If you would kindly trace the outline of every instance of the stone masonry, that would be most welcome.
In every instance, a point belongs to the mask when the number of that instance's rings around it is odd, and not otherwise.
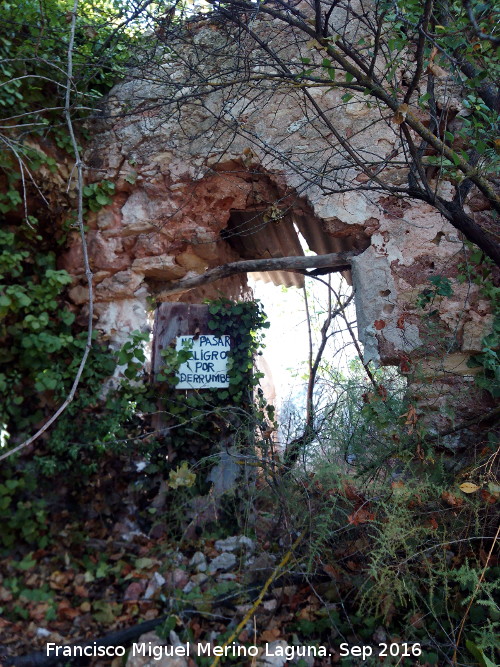
[[[117,185],[112,204],[89,216],[88,244],[95,284],[97,327],[115,346],[123,343],[129,331],[146,327],[150,302],[170,299],[161,289],[175,280],[242,257],[224,235],[233,211],[264,210],[275,205],[305,218],[344,249],[358,249],[352,268],[360,340],[364,344],[365,361],[404,366],[419,359],[421,373],[468,388],[468,355],[481,349],[481,339],[489,332],[492,319],[488,304],[474,285],[453,283],[454,295],[440,301],[438,314],[429,325],[415,303],[431,276],[442,275],[454,280],[463,257],[463,244],[455,229],[429,205],[366,191],[335,192],[308,175],[317,173],[318,162],[342,166],[342,157],[325,140],[310,107],[291,89],[287,91],[262,82],[257,97],[249,87],[215,90],[198,99],[188,97],[195,84],[190,81],[184,66],[167,54],[152,76],[136,71],[112,90],[100,115],[91,120],[93,138],[85,156],[88,183],[108,179]],[[335,124],[357,147],[369,146],[371,153],[381,157],[399,149],[398,133],[386,123],[378,122],[362,97],[350,103]],[[203,57],[203,50],[220,47],[221,58],[231,59],[231,47],[224,48],[226,36],[212,24],[202,22],[193,29],[188,39],[186,60]],[[87,298],[79,242],[76,236],[60,265],[75,276],[69,298],[84,311]],[[246,294],[246,277],[237,276],[171,298],[196,303],[221,291],[232,298]],[[326,110],[339,103],[336,89],[312,89],[313,98]],[[273,29],[272,21],[261,19],[253,29],[268,35]],[[406,183],[407,171],[402,169],[386,175],[394,183]],[[363,183],[365,175],[344,167],[351,182]],[[481,210],[481,202],[472,200],[470,211]],[[209,62],[207,78],[219,65]],[[271,217],[263,226],[280,224]]]

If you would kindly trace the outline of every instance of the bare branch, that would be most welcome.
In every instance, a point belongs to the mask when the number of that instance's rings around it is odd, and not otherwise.
[[[404,101],[405,103],[409,103],[413,93],[417,87],[423,72],[424,53],[426,42],[425,34],[428,28],[429,21],[433,6],[433,0],[426,0],[424,8],[424,13],[422,19],[422,24],[419,30],[419,34],[417,46],[416,59],[416,66],[414,74],[405,96]]]
[[[159,286],[153,293],[157,298],[163,299],[163,297],[182,293],[203,285],[238,274],[245,273],[273,271],[288,271],[304,273],[311,268],[329,268],[333,272],[339,272],[349,269],[352,258],[359,254],[354,252],[343,252],[314,256],[298,256],[252,260],[247,260],[230,263],[208,270],[202,274],[182,279],[172,283],[167,283]]]
[[[463,0],[464,7],[466,8],[469,18],[474,28],[476,35],[478,39],[485,40],[489,41],[496,46],[500,44],[500,37],[490,34],[483,32],[477,21],[471,6],[470,0]]]
[[[87,338],[85,349],[70,391],[62,404],[56,411],[35,434],[14,448],[0,455],[0,461],[7,458],[32,444],[53,424],[66,409],[73,400],[81,378],[92,344],[93,318],[93,298],[92,275],[89,263],[83,216],[83,166],[78,145],[75,134],[71,114],[71,92],[73,80],[73,51],[75,38],[76,22],[79,0],[75,0],[71,14],[70,38],[68,47],[66,89],[64,112],[65,117],[73,148],[77,173],[77,189],[78,193],[77,216],[77,223],[79,228],[82,246],[85,274],[87,278],[89,294]]]

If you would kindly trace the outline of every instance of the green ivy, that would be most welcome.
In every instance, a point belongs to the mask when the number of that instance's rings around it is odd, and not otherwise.
[[[223,400],[230,399],[237,403],[252,401],[251,395],[254,387],[258,385],[263,374],[253,372],[254,362],[254,357],[262,345],[262,336],[259,330],[269,328],[270,325],[259,301],[234,302],[224,297],[208,303],[211,318],[208,322],[208,326],[215,335],[229,335],[231,340],[231,349],[228,366],[230,381],[229,389],[221,391],[219,395]]]
[[[136,383],[132,378],[137,357],[133,358],[133,347],[126,344],[118,356],[120,362],[129,364],[131,381],[129,385],[130,395],[134,394],[135,405],[125,426],[130,438],[138,414],[143,415],[142,434],[134,442],[134,447],[150,462],[144,472],[154,480],[157,474],[168,480],[171,493],[181,494],[185,501],[194,496],[207,493],[210,487],[205,474],[190,474],[192,465],[207,467],[214,464],[213,455],[219,453],[221,443],[226,442],[246,453],[254,450],[256,425],[274,419],[274,408],[266,403],[261,392],[254,393],[261,375],[253,372],[254,357],[261,343],[261,330],[269,325],[259,302],[234,302],[224,298],[207,302],[210,315],[209,327],[215,336],[229,335],[231,339],[231,352],[229,362],[230,383],[228,389],[180,390],[176,388],[178,381],[176,375],[180,365],[192,356],[189,346],[176,351],[174,343],[161,351],[162,363],[152,383]],[[233,501],[220,513],[225,514],[234,522],[235,505]],[[171,484],[182,473],[186,475],[189,483]],[[148,423],[148,412],[156,415],[154,422]],[[145,491],[150,483],[145,476],[143,483]]]
[[[6,397],[0,406],[0,422],[10,432],[22,434],[43,416],[39,393],[48,390],[59,394],[70,374],[71,361],[81,344],[71,329],[75,316],[69,309],[62,307],[61,293],[72,280],[66,271],[56,269],[56,261],[54,253],[48,249],[45,254],[33,252],[33,244],[25,238],[10,231],[0,230],[0,244],[2,248],[0,260],[0,388]]]
[[[31,545],[36,544],[39,548],[43,548],[47,545],[46,528],[47,515],[45,502],[41,499],[32,499],[29,494],[36,489],[36,480],[27,476],[19,479],[6,479],[0,486],[0,510],[3,516],[2,525],[2,530],[0,534],[0,545],[7,548],[12,546],[21,539]]]
[[[89,209],[94,212],[98,211],[102,208],[112,203],[112,196],[115,192],[115,185],[110,181],[104,180],[99,182],[84,186],[83,191],[84,200]]]
[[[453,295],[453,291],[451,281],[446,277],[439,275],[429,277],[428,281],[432,286],[431,288],[427,288],[420,292],[417,298],[417,306],[422,309],[429,305],[433,304],[437,297],[449,297]],[[429,315],[435,314],[438,311],[433,310]]]
[[[110,453],[127,458],[141,454],[149,463],[146,472],[154,476],[157,472],[166,477],[182,463],[190,465],[215,452],[221,439],[229,437],[236,446],[251,447],[256,424],[274,420],[274,408],[266,403],[260,391],[254,400],[254,391],[261,375],[253,372],[253,362],[261,341],[260,331],[269,325],[259,302],[237,302],[221,299],[208,304],[211,316],[210,327],[215,335],[231,336],[230,386],[224,390],[181,391],[176,389],[176,369],[192,355],[188,348],[176,351],[172,345],[164,351],[162,368],[153,384],[145,374],[145,346],[150,334],[135,330],[119,351],[114,352],[95,341],[74,400],[38,445],[34,456],[23,462],[21,475],[16,469],[16,456],[3,472],[0,480],[36,480],[36,487],[62,474],[76,487],[98,471],[102,462]],[[67,274],[53,270],[53,258],[46,257],[45,274],[32,264],[31,255],[12,233],[8,238],[11,245],[7,256],[19,255],[17,263],[5,262],[4,273],[17,285],[16,292],[30,294],[30,302],[16,312],[17,300],[10,305],[5,332],[15,335],[4,347],[10,354],[8,362],[1,366],[8,397],[3,406],[2,421],[6,430],[14,435],[13,445],[61,401],[73,380],[85,343],[85,337],[73,332],[72,314],[61,305],[62,294],[67,282]],[[21,520],[27,521],[34,494],[17,486],[10,492],[9,506],[17,508],[11,521],[13,534]],[[196,475],[196,485],[186,486],[181,492],[191,495],[206,491],[205,475]],[[115,372],[118,365],[123,376],[103,393],[104,384]],[[152,424],[149,416],[159,412],[163,415],[161,429]],[[40,532],[43,514],[30,518],[30,525]],[[29,268],[40,275],[40,283],[35,283]],[[26,349],[22,342],[27,335],[31,341]],[[30,288],[22,290],[30,282]]]
[[[475,249],[470,253],[467,264],[461,264],[459,268],[460,272],[458,278],[459,282],[464,282],[468,279],[479,286],[481,295],[490,301],[493,315],[492,331],[482,339],[482,351],[471,357],[468,362],[468,367],[480,369],[475,376],[476,383],[496,398],[500,397],[500,289],[496,284],[493,276],[494,264],[489,258],[485,257],[482,251]],[[469,249],[473,247],[469,244]]]

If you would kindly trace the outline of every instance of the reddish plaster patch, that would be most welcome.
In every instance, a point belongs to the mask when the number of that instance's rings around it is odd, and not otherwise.
[[[336,217],[332,217],[327,220],[323,221],[323,228],[328,234],[336,238],[347,238],[352,239],[353,245],[360,245],[366,247],[369,245],[369,238],[364,226],[352,224],[347,224]]]
[[[407,266],[400,265],[398,260],[393,261],[391,264],[391,268],[395,275],[404,280],[413,287],[423,285],[427,283],[430,276],[434,275],[435,269],[435,258],[427,255],[423,255],[415,259],[415,260],[411,265]]]
[[[378,201],[383,207],[385,213],[389,219],[399,219],[404,217],[404,211],[410,208],[411,204],[407,201],[401,198],[392,195],[387,197],[383,197]]]

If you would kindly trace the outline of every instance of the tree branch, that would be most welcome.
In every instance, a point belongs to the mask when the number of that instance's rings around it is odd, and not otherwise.
[[[468,16],[470,21],[474,28],[477,39],[485,40],[489,41],[496,46],[500,45],[500,37],[497,36],[490,33],[490,34],[483,32],[477,21],[470,3],[470,0],[463,0],[463,4],[467,11]]]
[[[423,70],[426,39],[425,35],[427,31],[429,22],[433,7],[433,0],[426,0],[424,8],[424,12],[421,21],[421,26],[418,39],[416,55],[416,66],[414,74],[403,101],[408,104],[419,83]]]
[[[486,176],[482,175],[477,167],[440,139],[437,128],[433,131],[426,127],[417,114],[409,105],[403,104],[394,91],[387,90],[377,79],[371,70],[360,66],[359,55],[355,47],[340,40],[334,42],[322,36],[308,21],[265,4],[261,8],[261,12],[312,38],[310,47],[327,56],[347,74],[351,75],[354,83],[363,87],[370,95],[395,113],[404,113],[404,123],[425,142],[451,163],[486,196],[494,210],[500,213],[500,197]],[[463,217],[447,211],[446,216],[450,222],[466,235],[468,239],[476,243],[476,238],[482,239],[482,249],[499,266],[500,245],[485,236],[484,231],[470,218],[465,225]],[[323,113],[315,99],[305,87],[304,93],[322,120],[354,162],[366,174],[366,165],[356,155],[350,142],[337,131],[335,126]],[[267,43],[260,39],[250,27],[226,8],[220,8],[219,13],[248,33],[257,44],[276,61],[277,66],[288,76],[290,72],[285,61],[274,54]],[[252,5],[244,0],[231,0],[230,6],[242,9],[250,9]],[[423,64],[421,57],[416,68],[417,79],[412,80],[411,88],[417,84]],[[431,0],[427,0],[423,20],[427,24],[432,5]],[[422,25],[420,26],[420,37],[430,38]],[[442,212],[444,207],[434,202],[429,202]],[[424,199],[428,193],[422,192],[415,198]],[[371,174],[367,174],[378,184],[384,185]],[[462,65],[462,71],[469,76]],[[473,232],[473,236],[469,236],[469,230]],[[386,191],[391,189],[385,184]]]
[[[247,273],[273,271],[281,271],[302,272],[310,268],[330,268],[332,273],[350,269],[351,259],[360,253],[352,252],[342,252],[313,256],[298,256],[252,260],[247,260],[230,263],[208,270],[202,274],[184,278],[172,283],[159,284],[153,295],[159,298],[168,295],[179,294],[203,285],[238,274]]]
[[[89,263],[83,216],[83,166],[78,145],[74,131],[71,115],[71,92],[73,81],[73,55],[78,7],[79,0],[74,0],[71,16],[70,38],[68,47],[66,89],[64,113],[73,149],[75,160],[75,167],[77,171],[77,189],[78,193],[77,216],[77,222],[81,239],[85,273],[87,279],[89,292],[87,338],[85,349],[70,391],[62,404],[56,411],[35,434],[14,448],[0,455],[0,461],[22,450],[37,440],[59,417],[66,409],[73,400],[83,372],[92,344],[93,318],[93,299],[92,274]]]

